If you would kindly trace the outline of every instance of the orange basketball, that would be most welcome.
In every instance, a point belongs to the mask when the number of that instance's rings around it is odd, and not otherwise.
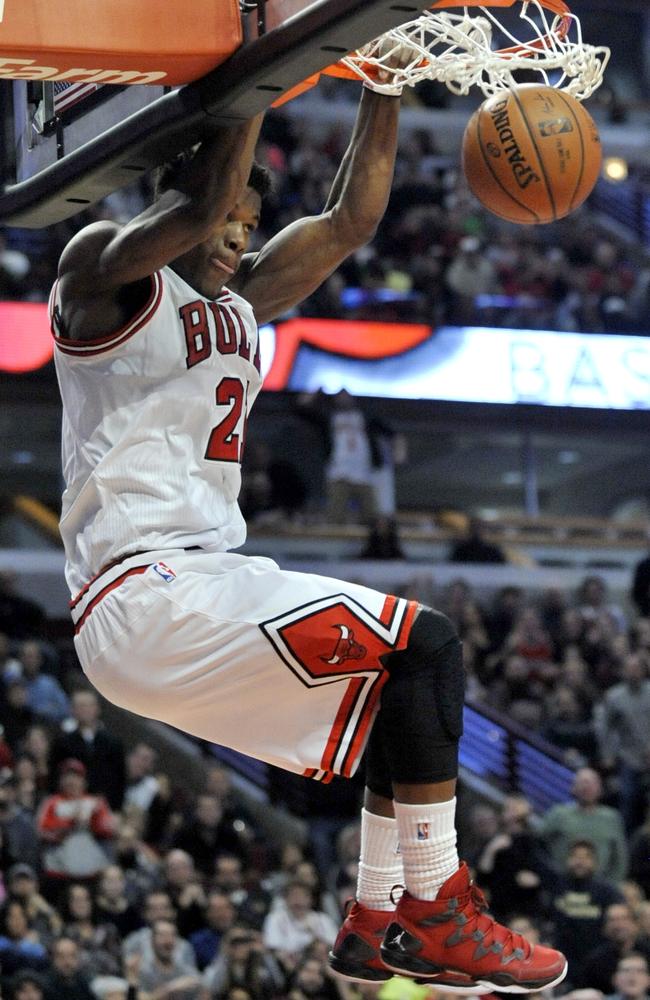
[[[600,172],[602,157],[599,133],[591,116],[575,98],[552,87],[527,84],[493,96],[483,103],[469,121],[463,140],[463,168],[472,192],[490,211],[507,220],[522,224],[548,223],[566,216],[582,204],[594,188]]]

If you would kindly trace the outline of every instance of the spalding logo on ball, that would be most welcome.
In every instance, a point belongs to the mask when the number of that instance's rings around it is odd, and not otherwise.
[[[527,84],[489,97],[470,119],[463,140],[463,168],[471,191],[485,207],[502,218],[520,224],[548,223],[567,216],[581,205],[593,190],[600,174],[602,155],[599,133],[593,119],[580,103],[567,93],[548,86]]]

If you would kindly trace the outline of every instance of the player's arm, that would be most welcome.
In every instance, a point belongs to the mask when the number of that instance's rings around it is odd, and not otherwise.
[[[215,226],[221,224],[246,187],[262,119],[261,115],[240,125],[223,129],[203,140],[196,154],[185,167],[176,189],[170,189],[126,225],[121,227],[111,222],[96,223],[81,231],[64,250],[59,267],[59,277],[64,280],[62,291],[66,298],[81,298],[110,291],[141,280],[204,240]]]
[[[371,240],[386,209],[392,182],[397,143],[399,99],[380,95],[364,88],[352,137],[322,214],[294,222],[270,240],[258,254],[245,260],[236,280],[229,284],[252,304],[258,323],[268,322],[309,296],[349,254]]]

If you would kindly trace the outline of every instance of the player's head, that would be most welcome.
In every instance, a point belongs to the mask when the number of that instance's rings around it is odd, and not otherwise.
[[[171,266],[199,293],[208,298],[215,298],[225,283],[234,276],[249,245],[250,239],[259,224],[261,212],[262,200],[271,188],[270,173],[258,163],[254,163],[249,174],[248,183],[238,201],[231,209],[225,221],[213,229],[208,238],[171,262]],[[196,151],[196,147],[159,168],[155,188],[156,199],[161,198],[167,190],[182,187],[184,172]]]
[[[248,186],[257,192],[262,200],[270,194],[273,186],[271,173],[263,166],[254,160],[251,169],[248,181]]]

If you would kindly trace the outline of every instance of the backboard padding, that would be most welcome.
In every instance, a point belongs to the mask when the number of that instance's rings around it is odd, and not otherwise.
[[[189,0],[185,3],[155,0],[105,0],[90,3],[86,0],[8,0],[0,17],[0,78],[46,80],[81,80],[119,84],[133,81],[166,85],[182,85],[200,78],[220,64],[241,45],[243,36],[239,0]]]

